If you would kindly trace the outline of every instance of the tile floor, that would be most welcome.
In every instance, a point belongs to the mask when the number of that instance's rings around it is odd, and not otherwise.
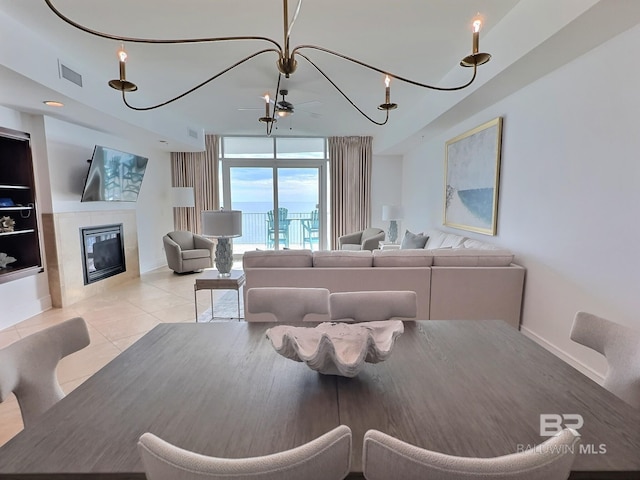
[[[54,308],[0,331],[0,348],[28,335],[57,323],[76,316],[84,317],[88,325],[91,341],[88,347],[63,359],[58,366],[58,379],[64,391],[68,393],[105,365],[156,325],[162,322],[193,322],[195,317],[193,285],[197,274],[177,275],[165,267],[144,274],[139,278],[126,283],[105,294],[85,300],[64,308]],[[16,398],[12,396],[0,405],[0,446],[5,443],[23,428],[19,407]],[[209,291],[201,290],[198,294],[198,311],[203,312],[210,307]],[[228,291],[220,290],[215,292],[214,301]]]

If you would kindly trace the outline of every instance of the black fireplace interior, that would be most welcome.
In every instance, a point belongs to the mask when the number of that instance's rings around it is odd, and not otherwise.
[[[82,246],[84,281],[85,285],[89,284],[126,271],[125,264],[123,229],[123,224],[108,225],[91,227],[84,227],[80,229]]]

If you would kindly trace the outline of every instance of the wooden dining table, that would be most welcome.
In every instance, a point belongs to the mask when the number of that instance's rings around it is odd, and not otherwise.
[[[640,413],[502,321],[429,321],[405,321],[405,331],[397,340],[390,358],[379,364],[367,364],[354,379],[323,375],[276,353],[264,333],[275,324],[236,322],[193,324],[160,324],[44,414],[41,419],[0,448],[0,479],[145,479],[136,444],[141,433],[151,432],[180,447],[207,455],[234,458],[264,455],[296,447],[344,423],[354,432],[350,478],[362,478],[362,441],[366,430],[377,429],[418,446],[454,455],[478,457],[505,455],[542,442],[540,415],[556,415],[575,425],[576,414],[582,417],[581,440],[570,479],[640,479]]]

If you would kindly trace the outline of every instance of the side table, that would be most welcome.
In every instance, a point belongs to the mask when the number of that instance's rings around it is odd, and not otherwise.
[[[386,241],[380,241],[379,244],[379,249],[382,250],[399,250],[402,246],[398,243],[393,243]]]
[[[238,319],[241,319],[240,302],[240,288],[244,286],[246,277],[242,270],[232,270],[229,277],[220,277],[218,271],[214,269],[212,270],[205,270],[200,276],[195,279],[194,290],[195,318],[196,322],[198,322],[197,290],[210,289],[212,317],[212,321],[215,318],[214,313],[213,290],[236,290],[238,301]]]

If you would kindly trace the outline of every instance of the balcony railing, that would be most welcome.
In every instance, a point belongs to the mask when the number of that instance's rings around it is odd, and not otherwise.
[[[234,249],[234,253],[240,253],[257,248],[266,249],[273,249],[275,245],[269,244],[268,231],[267,213],[242,213],[242,226],[243,236],[233,239]],[[288,248],[310,248],[314,250],[320,249],[317,238],[312,244],[308,240],[304,243],[304,231],[301,220],[310,218],[309,213],[292,213],[290,212],[286,218],[290,220],[288,231]],[[283,238],[280,238],[280,250],[286,246]]]

